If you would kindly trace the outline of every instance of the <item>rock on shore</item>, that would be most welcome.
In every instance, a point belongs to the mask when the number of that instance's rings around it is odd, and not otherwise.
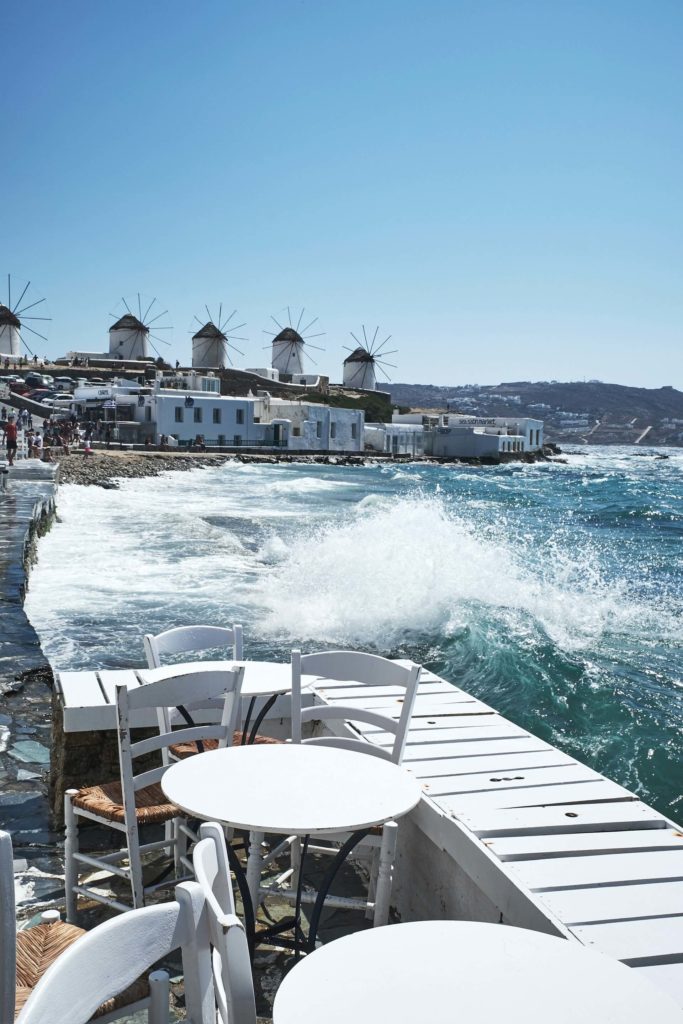
[[[108,451],[97,451],[90,455],[77,451],[59,460],[59,478],[61,483],[71,483],[85,485],[116,486],[114,480],[122,478],[154,477],[168,470],[178,471],[222,465],[229,460],[231,456],[197,453],[187,454],[175,453],[171,454],[156,452],[124,452],[112,450]]]

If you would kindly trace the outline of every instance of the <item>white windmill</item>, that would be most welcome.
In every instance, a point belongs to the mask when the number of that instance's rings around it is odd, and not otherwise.
[[[245,337],[237,335],[234,332],[246,326],[246,323],[235,325],[231,324],[238,311],[234,310],[226,319],[222,318],[222,302],[219,306],[218,316],[214,318],[211,313],[208,306],[205,306],[208,318],[207,322],[203,323],[197,316],[193,317],[201,327],[192,337],[192,368],[215,368],[222,369],[233,363],[230,357],[230,348],[234,350],[243,356],[243,352],[234,345],[235,340],[247,341]]]
[[[7,302],[0,301],[0,356],[12,359],[18,359],[22,354],[22,344],[30,354],[34,354],[28,344],[22,337],[22,330],[26,330],[45,341],[47,337],[30,326],[27,321],[51,321],[50,317],[33,314],[27,317],[26,313],[45,302],[44,298],[27,303],[27,295],[31,282],[27,282],[21,291],[18,299],[13,304],[12,299],[12,286],[11,275],[7,274]]]
[[[168,309],[149,318],[157,299],[153,298],[142,313],[143,302],[140,293],[137,293],[138,316],[136,316],[124,298],[120,301],[126,312],[119,316],[122,312],[110,314],[116,320],[109,329],[109,355],[124,360],[145,360],[151,358],[150,347],[158,356],[162,355],[151,339],[165,345],[171,345],[168,341],[158,336],[158,331],[172,330],[170,326],[159,325],[158,321],[165,317]]]
[[[313,318],[304,328],[300,328],[306,309],[302,308],[298,318],[292,316],[291,307],[286,307],[287,317],[287,323],[283,324],[272,315],[271,318],[278,328],[278,332],[264,329],[264,333],[273,335],[271,344],[267,348],[272,346],[272,367],[285,375],[291,375],[304,374],[304,346],[321,351],[325,351],[318,346],[310,345],[310,339],[323,336],[325,332],[310,333],[310,329],[318,323],[318,317]],[[296,326],[292,322],[296,318]],[[315,365],[315,360],[309,356]]]
[[[376,387],[376,369],[386,377],[388,382],[389,378],[384,367],[388,366],[395,369],[395,364],[387,363],[384,357],[395,353],[399,350],[386,350],[385,346],[391,338],[389,334],[381,343],[376,342],[380,326],[376,327],[371,341],[368,341],[366,329],[362,324],[363,344],[352,331],[351,336],[357,344],[355,350],[344,346],[351,354],[344,360],[343,369],[343,384],[347,387],[373,391]]]

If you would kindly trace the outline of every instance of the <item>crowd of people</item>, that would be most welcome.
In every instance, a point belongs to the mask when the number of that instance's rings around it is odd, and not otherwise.
[[[8,464],[12,466],[17,455],[19,443],[25,443],[27,457],[51,462],[55,452],[68,456],[71,446],[83,442],[87,445],[91,441],[93,434],[92,425],[88,424],[81,429],[75,414],[60,418],[52,417],[44,418],[40,427],[34,427],[32,414],[24,408],[17,413],[2,406],[0,410],[0,443],[6,450]]]

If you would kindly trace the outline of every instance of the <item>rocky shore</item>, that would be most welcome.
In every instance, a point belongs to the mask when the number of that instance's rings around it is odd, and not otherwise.
[[[87,455],[79,450],[59,460],[59,482],[83,485],[93,485],[115,489],[117,479],[153,477],[167,471],[180,471],[220,466],[230,461],[257,464],[299,463],[341,466],[358,466],[393,461],[398,465],[415,461],[437,464],[498,465],[495,460],[473,458],[454,459],[410,458],[406,456],[394,458],[375,453],[371,455],[351,454],[326,455],[320,454],[260,454],[184,452],[132,451],[111,449],[95,451]],[[543,452],[511,453],[501,459],[501,463],[549,461],[549,457],[560,454],[560,448],[545,445]]]

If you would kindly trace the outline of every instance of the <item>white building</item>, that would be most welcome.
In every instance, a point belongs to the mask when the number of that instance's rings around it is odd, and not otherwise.
[[[540,450],[543,445],[543,421],[526,417],[479,417],[467,415],[447,414],[439,418],[438,429],[460,430],[465,429],[480,435],[503,438],[502,446],[497,451],[516,451],[527,452]]]
[[[162,435],[175,440],[180,446],[194,443],[199,435],[207,446],[275,448],[302,451],[362,452],[364,415],[361,410],[329,407],[321,404],[273,398],[265,391],[255,396],[237,397],[220,395],[220,381],[218,377],[191,372],[178,375],[170,381],[159,375],[151,388],[118,382],[107,386],[77,388],[74,394],[74,403],[81,413],[90,408],[103,408],[107,420],[116,421],[121,440],[159,442]]]
[[[127,313],[114,323],[109,330],[109,356],[126,360],[139,360],[148,359],[150,355],[149,348],[149,329],[134,315]]]
[[[418,456],[424,454],[425,432],[423,424],[399,423],[385,424],[377,423],[366,423],[365,428],[365,448],[388,454]]]
[[[272,367],[278,370],[280,374],[290,375],[295,374],[305,374],[304,367],[303,352],[305,343],[303,338],[293,327],[286,327],[272,339]]]

